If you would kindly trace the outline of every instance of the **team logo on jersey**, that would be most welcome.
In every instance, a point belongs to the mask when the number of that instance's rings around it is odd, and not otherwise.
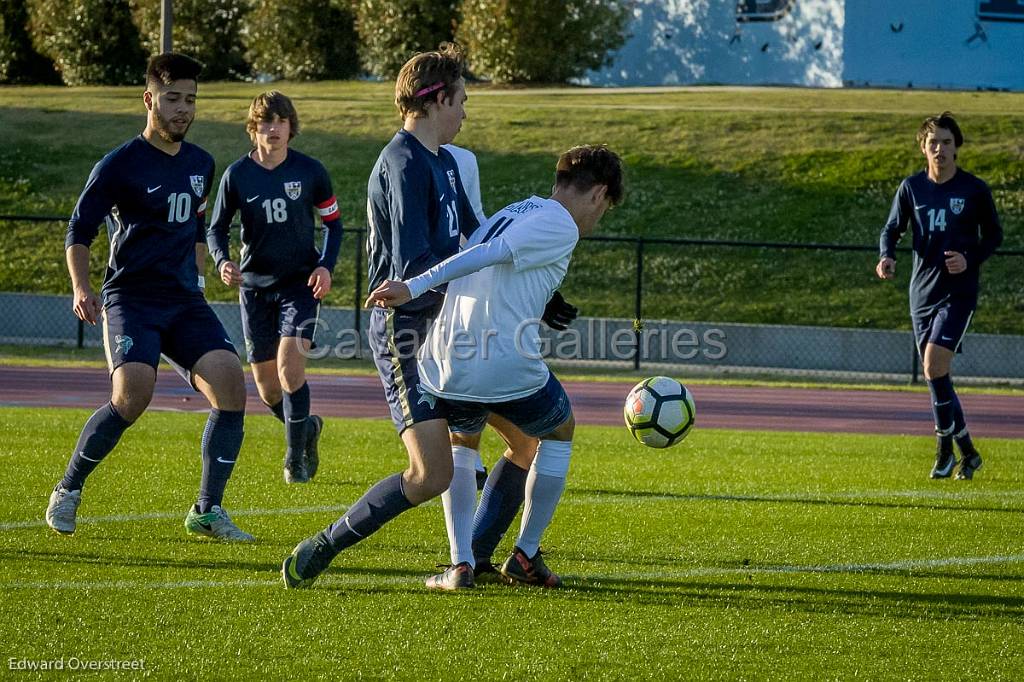
[[[201,175],[191,175],[190,178],[191,186],[196,195],[201,197],[203,195],[204,185],[204,177]]]
[[[121,354],[122,356],[128,353],[133,345],[133,341],[131,337],[126,335],[116,335],[114,339],[115,343],[115,353]]]
[[[284,189],[288,197],[292,200],[297,200],[301,194],[301,181],[284,182]]]
[[[457,187],[456,182],[455,171],[449,169],[447,172],[448,179],[453,192],[457,192]]]
[[[965,199],[961,198],[950,198],[950,208],[953,214],[957,215],[961,214],[965,206]]]

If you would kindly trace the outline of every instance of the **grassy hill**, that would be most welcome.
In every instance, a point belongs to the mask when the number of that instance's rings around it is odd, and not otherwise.
[[[625,205],[606,216],[601,234],[610,235],[836,243],[874,245],[899,180],[923,165],[912,136],[923,116],[948,109],[959,115],[967,140],[960,164],[991,185],[1006,231],[1005,249],[1024,247],[1024,94],[957,92],[719,88],[656,90],[497,90],[471,86],[467,120],[457,142],[478,152],[485,208],[490,212],[529,193],[547,195],[556,154],[575,143],[606,142],[623,155],[628,165],[628,196]],[[645,318],[907,328],[905,289],[910,257],[901,258],[901,279],[894,285],[873,278],[874,253],[650,246],[645,264]],[[139,88],[0,88],[0,126],[6,140],[0,160],[0,213],[68,215],[92,165],[106,152],[141,130],[145,124]],[[304,130],[293,146],[321,159],[330,170],[347,226],[365,225],[365,182],[379,151],[399,125],[389,84],[347,83],[275,84],[296,100]],[[586,242],[578,251],[563,290],[588,315],[633,317],[634,247]],[[60,224],[0,224],[0,291],[67,292]],[[198,118],[189,137],[215,155],[219,171],[249,149],[243,123],[248,103],[261,85],[202,84]],[[985,268],[983,301],[973,329],[998,333],[1024,333],[1024,288],[1019,277],[1022,257],[996,257]],[[330,303],[350,306],[355,296],[354,267],[360,245],[347,238]],[[215,283],[208,294],[215,299],[231,299],[235,294]],[[103,244],[94,248],[96,275],[105,259]]]

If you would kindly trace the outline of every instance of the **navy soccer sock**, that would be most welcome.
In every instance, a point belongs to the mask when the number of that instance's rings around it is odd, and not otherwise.
[[[378,530],[386,523],[414,506],[405,495],[402,488],[402,474],[398,473],[382,480],[372,487],[350,507],[346,514],[333,524],[325,531],[335,552],[339,552],[355,544]]]
[[[500,541],[511,525],[525,498],[525,484],[529,471],[519,467],[505,457],[501,457],[493,468],[486,481],[474,519],[472,548],[476,563],[489,562]]]
[[[960,449],[962,453],[973,452],[974,448],[972,440],[968,431],[964,414],[958,397],[954,392],[954,426],[953,437]]]
[[[201,484],[197,508],[200,513],[208,513],[214,505],[221,505],[225,488],[239,453],[243,438],[244,411],[232,411],[211,409],[202,438],[202,456],[203,462]]]
[[[935,422],[935,428],[940,449],[948,449],[952,447],[952,437],[955,429],[954,420],[956,396],[949,374],[928,380]]]
[[[75,449],[60,485],[67,490],[78,490],[82,488],[86,479],[108,453],[115,447],[123,433],[132,423],[122,418],[113,407],[112,403],[108,402],[94,413],[86,423],[81,432]]]
[[[287,461],[297,461],[301,459],[305,451],[310,404],[310,394],[308,383],[304,383],[299,389],[292,393],[283,392],[283,410],[285,418],[287,451],[286,457]]]
[[[284,409],[284,403],[283,399],[272,405],[265,403],[267,408],[272,412],[277,419],[283,423],[287,423],[285,418]]]

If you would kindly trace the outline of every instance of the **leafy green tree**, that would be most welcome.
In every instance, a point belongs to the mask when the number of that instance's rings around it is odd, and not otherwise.
[[[466,49],[470,68],[478,76],[503,83],[560,83],[611,63],[611,53],[622,45],[627,37],[626,28],[632,3],[621,0],[565,0],[558,2],[546,0],[464,0],[462,7],[463,18],[458,31],[458,40]]]
[[[391,79],[395,77],[404,63],[415,53],[436,49],[441,42],[452,40],[458,18],[458,0],[355,0],[356,12],[356,24],[360,41],[360,55],[363,66],[369,73],[382,78]]]
[[[255,73],[280,78],[304,80],[339,79],[353,77],[359,70],[353,15],[348,4],[329,0],[294,0],[290,2],[260,2],[254,10],[245,16],[243,29],[248,58]]]
[[[0,83],[40,83],[51,84],[60,82],[52,62],[34,50],[27,29],[28,15],[25,0],[7,0],[0,5]]]
[[[108,85],[133,84],[143,82],[146,58],[141,46],[139,33],[132,20],[127,0],[28,0],[29,30],[35,49],[52,60],[65,85],[103,84]]]
[[[173,0],[172,42],[174,51],[189,55],[204,64],[203,78],[209,80],[243,79],[249,75],[249,67],[245,59],[241,36],[242,21],[250,6],[248,0]],[[131,0],[132,13],[141,35],[142,46],[148,54],[157,54],[160,49],[160,32],[161,0]]]

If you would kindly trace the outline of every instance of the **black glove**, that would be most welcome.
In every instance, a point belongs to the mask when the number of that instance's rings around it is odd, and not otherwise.
[[[565,301],[559,291],[555,291],[550,300],[546,305],[541,319],[550,328],[557,331],[561,331],[566,330],[571,323],[577,318],[579,312],[577,308]]]

